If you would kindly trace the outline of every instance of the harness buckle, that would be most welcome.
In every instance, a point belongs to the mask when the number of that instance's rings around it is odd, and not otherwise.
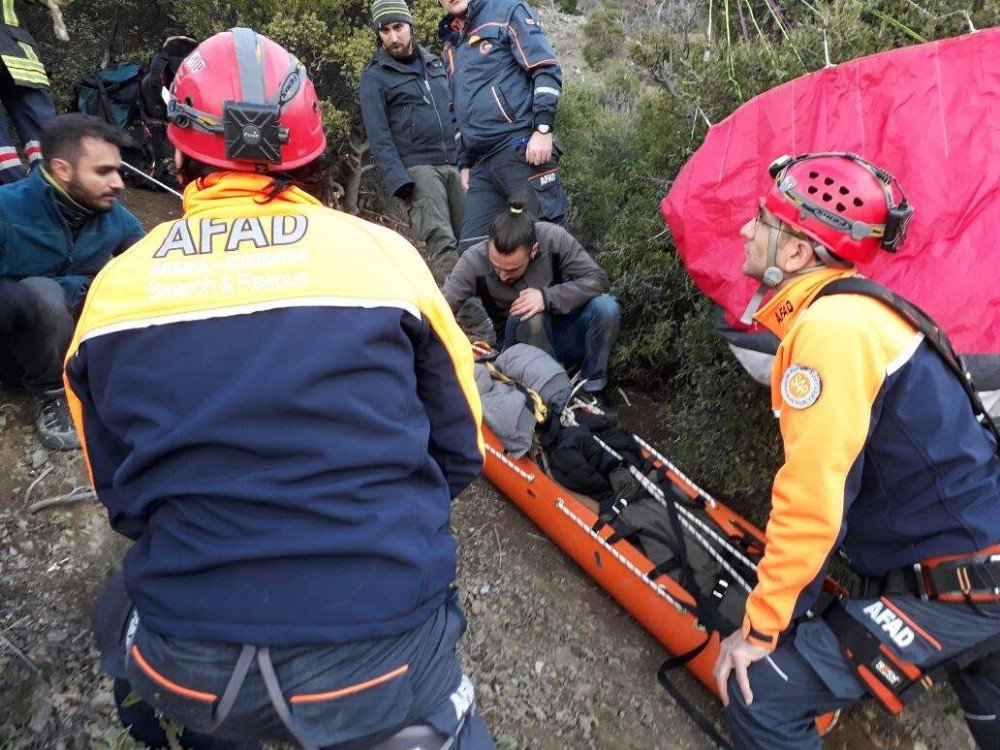
[[[917,562],[912,565],[915,576],[917,591],[922,601],[928,601],[930,598],[930,592],[929,592],[921,563]]]

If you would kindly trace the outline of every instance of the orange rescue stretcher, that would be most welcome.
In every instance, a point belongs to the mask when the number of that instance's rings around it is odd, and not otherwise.
[[[712,671],[718,655],[720,635],[707,630],[693,613],[696,603],[693,596],[676,580],[666,573],[649,578],[656,565],[625,538],[616,538],[614,529],[599,522],[598,515],[572,492],[555,481],[528,457],[515,458],[508,454],[497,436],[484,424],[483,429],[486,447],[485,476],[623,607],[674,656],[696,653],[683,664],[714,694],[718,694]],[[714,524],[720,537],[742,540],[741,548],[745,554],[759,561],[766,539],[761,531],[694,483],[649,444],[636,437],[644,455],[666,479],[693,501],[698,502]],[[834,713],[817,717],[816,723],[821,735],[829,730],[835,721]]]

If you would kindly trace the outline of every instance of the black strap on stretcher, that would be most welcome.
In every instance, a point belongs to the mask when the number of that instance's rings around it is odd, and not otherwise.
[[[925,693],[936,683],[961,671],[973,663],[991,655],[1000,648],[1000,634],[995,635],[968,649],[930,670],[925,670],[898,657],[861,623],[849,614],[838,597],[821,616],[839,640],[845,659],[868,690],[888,712],[894,715],[899,713],[903,707]]]
[[[985,408],[974,385],[972,377],[962,358],[957,354],[944,331],[933,319],[917,306],[883,286],[865,277],[853,276],[835,280],[824,286],[814,299],[833,294],[856,294],[876,299],[889,307],[923,334],[926,340],[936,351],[950,370],[956,375],[971,404],[975,417],[993,436],[996,442],[996,450],[1000,454],[1000,429]]]
[[[695,581],[693,571],[687,556],[686,535],[674,502],[681,502],[688,506],[700,507],[698,501],[693,501],[662,474],[648,458],[640,468],[625,455],[623,462],[636,468],[662,491],[667,501],[665,509],[676,537],[676,542],[645,528],[641,532],[673,550],[674,556],[655,565],[646,575],[651,582],[664,574],[672,574],[679,570],[678,581],[694,598],[696,605],[693,609],[682,603],[678,603],[706,628],[704,641],[690,651],[664,660],[657,672],[657,679],[674,701],[715,745],[724,750],[733,750],[733,747],[706,716],[684,696],[668,677],[669,672],[685,665],[703,652],[722,625],[718,610],[730,583],[724,573],[719,579],[709,597],[705,597]],[[629,497],[617,498],[608,510],[599,516],[593,527],[594,532],[599,532],[607,525],[615,532],[604,541],[611,545],[622,539],[636,538],[640,532],[622,519],[620,514],[628,507]]]
[[[667,675],[669,671],[684,665],[689,661],[702,653],[712,639],[713,633],[708,632],[705,641],[694,649],[688,652],[664,661],[657,672],[657,679],[679,707],[688,714],[705,735],[723,750],[733,750],[733,746],[725,739],[708,718],[685,697],[670,680]]]

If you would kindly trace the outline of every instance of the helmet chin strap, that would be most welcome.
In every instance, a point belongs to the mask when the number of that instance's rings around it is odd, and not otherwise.
[[[770,226],[769,230],[766,263],[766,267],[762,276],[760,284],[751,299],[740,320],[741,324],[749,326],[753,323],[753,318],[759,309],[767,292],[777,287],[787,278],[801,275],[830,266],[840,266],[847,267],[851,265],[847,263],[838,263],[817,243],[812,243],[815,251],[823,264],[819,266],[810,266],[799,270],[791,274],[787,274],[777,266],[777,243],[781,230]]]
[[[753,317],[760,307],[767,292],[780,284],[785,278],[784,272],[776,266],[777,244],[780,230],[774,227],[769,227],[766,261],[766,267],[762,277],[761,282],[751,299],[740,320],[743,325],[752,325]]]

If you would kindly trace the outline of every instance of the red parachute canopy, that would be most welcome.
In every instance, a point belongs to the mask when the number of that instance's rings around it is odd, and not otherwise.
[[[853,151],[896,175],[916,210],[906,243],[895,256],[882,251],[862,272],[925,309],[947,332],[958,352],[967,358],[981,390],[1000,389],[1000,29],[995,28],[952,39],[913,46],[847,62],[799,78],[756,97],[710,129],[703,144],[683,168],[660,206],[684,263],[698,287],[723,309],[732,342],[770,337],[756,328],[742,334],[738,320],[758,283],[742,276],[743,244],[737,231],[756,211],[759,197],[771,186],[766,166],[779,155],[823,151]]]

